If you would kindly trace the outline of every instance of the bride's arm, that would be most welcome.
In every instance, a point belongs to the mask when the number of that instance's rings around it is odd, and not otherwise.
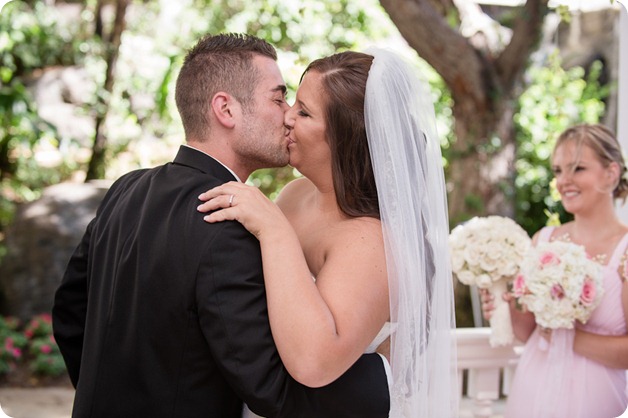
[[[349,221],[348,225],[334,232],[334,242],[325,255],[325,261],[314,284],[297,235],[288,220],[275,205],[263,196],[258,190],[242,184],[229,183],[204,195],[203,199],[217,197],[202,205],[204,211],[221,207],[227,208],[210,214],[208,221],[237,220],[259,239],[262,253],[271,329],[280,355],[287,369],[294,378],[307,386],[318,387],[334,381],[356,361],[375,337],[389,316],[388,299],[388,286],[381,228],[378,220],[363,218]],[[230,207],[231,194],[235,196]]]

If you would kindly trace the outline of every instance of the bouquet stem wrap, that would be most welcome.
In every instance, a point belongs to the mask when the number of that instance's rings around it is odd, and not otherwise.
[[[501,280],[493,283],[488,289],[494,297],[494,304],[495,308],[489,321],[491,330],[491,333],[489,341],[491,347],[503,346],[513,344],[514,336],[511,320],[509,304],[503,300],[503,296],[507,291],[507,280]]]

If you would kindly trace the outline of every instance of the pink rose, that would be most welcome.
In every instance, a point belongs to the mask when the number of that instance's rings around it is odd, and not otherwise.
[[[554,253],[550,251],[546,251],[541,254],[541,255],[539,259],[541,269],[545,267],[545,266],[554,265],[560,264],[560,258]]]
[[[13,348],[12,350],[12,354],[15,359],[20,358],[22,355],[22,353],[21,349],[17,348]]]
[[[48,345],[42,345],[40,349],[42,353],[47,354],[48,354],[52,351],[50,346]]]
[[[581,293],[580,297],[580,301],[582,305],[587,306],[591,305],[595,299],[596,295],[596,289],[594,281],[587,277],[584,282]]]
[[[550,292],[552,299],[562,299],[565,295],[565,294],[564,290],[560,284],[557,284],[553,285],[550,291]]]
[[[525,278],[522,274],[518,274],[515,279],[513,283],[513,293],[514,297],[519,298],[526,294],[527,289],[526,287]]]

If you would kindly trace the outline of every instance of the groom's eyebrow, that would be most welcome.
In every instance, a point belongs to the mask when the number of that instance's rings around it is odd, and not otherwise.
[[[286,85],[279,85],[277,86],[270,91],[275,92],[281,92],[284,97],[287,93],[287,89]]]

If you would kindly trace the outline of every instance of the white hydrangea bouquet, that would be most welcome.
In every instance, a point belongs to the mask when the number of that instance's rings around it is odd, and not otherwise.
[[[587,255],[583,246],[563,241],[541,242],[529,251],[523,261],[520,274],[516,278],[513,285],[514,296],[531,311],[535,314],[537,324],[543,327],[553,329],[563,328],[572,329],[576,320],[586,323],[592,312],[599,304],[603,294],[602,281],[602,266]]]
[[[520,264],[529,248],[531,240],[526,232],[515,222],[509,218],[498,216],[476,217],[453,229],[449,238],[452,262],[452,270],[460,282],[467,285],[474,285],[479,288],[488,289],[494,296],[495,308],[490,320],[491,332],[490,341],[491,347],[512,344],[514,338],[508,305],[501,296],[507,291],[509,282],[513,280],[519,270]]]

